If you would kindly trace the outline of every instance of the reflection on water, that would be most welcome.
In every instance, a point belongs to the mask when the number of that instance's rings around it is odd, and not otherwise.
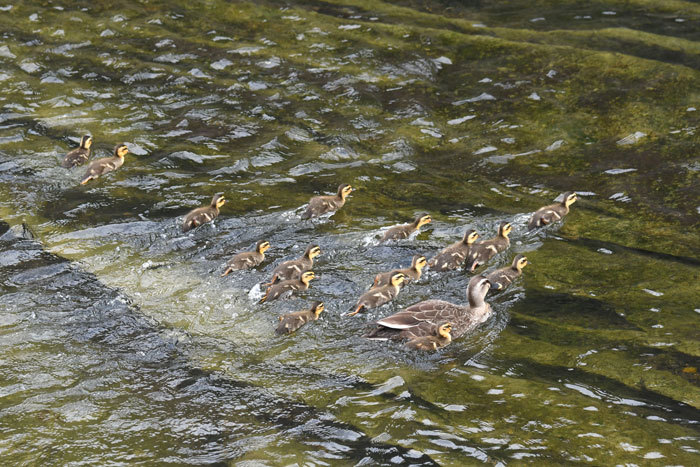
[[[698,452],[698,314],[698,161],[693,158],[697,124],[697,5],[667,6],[634,2],[635,8],[576,2],[533,8],[528,2],[406,2],[351,2],[167,3],[0,5],[0,218],[0,346],[1,453],[15,462],[196,462],[461,464],[478,462],[641,463],[695,464]],[[479,331],[433,355],[416,354],[395,343],[368,342],[359,337],[372,321],[428,297],[463,303],[469,277],[462,272],[428,273],[402,291],[395,302],[351,318],[344,317],[378,272],[409,265],[414,254],[429,256],[473,228],[489,239],[503,220],[513,222],[512,246],[487,268],[507,266],[517,252],[533,261],[513,287],[489,299],[496,313]],[[311,242],[321,245],[311,289],[298,298],[257,305],[261,285],[280,261],[298,257]],[[84,133],[93,135],[95,158],[110,155],[115,142],[127,141],[130,152],[123,167],[84,188],[77,184],[85,168],[61,169],[60,160]],[[527,214],[570,188],[582,195],[564,224],[527,234]],[[340,182],[358,187],[341,211],[329,218],[300,222],[301,206],[314,194],[334,192]],[[322,318],[289,337],[274,335],[278,314],[301,309],[319,298],[327,304]],[[215,222],[183,235],[179,218],[223,191],[230,201]],[[411,241],[378,245],[383,230],[427,210],[436,220]],[[273,245],[260,268],[219,276],[230,255],[252,247],[262,237]]]

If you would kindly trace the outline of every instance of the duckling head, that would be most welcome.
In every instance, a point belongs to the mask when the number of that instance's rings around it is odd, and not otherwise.
[[[86,135],[81,138],[80,147],[85,149],[89,149],[91,146],[93,141],[91,136],[87,135]]]
[[[353,190],[352,186],[348,184],[341,184],[338,188],[337,194],[340,198],[344,200]]]
[[[575,202],[577,201],[577,195],[576,193],[572,191],[568,191],[563,194],[563,198],[564,198],[563,202],[567,207],[571,205]]]
[[[414,224],[418,230],[419,229],[424,225],[428,224],[432,222],[432,219],[430,215],[426,213],[423,213],[415,219]]]
[[[451,338],[452,323],[447,322],[445,323],[441,323],[437,328],[437,334],[445,338]]]
[[[312,271],[305,271],[301,276],[300,280],[304,283],[308,285],[309,282],[315,278],[315,273]]]
[[[499,235],[507,238],[510,233],[511,233],[512,229],[512,225],[508,222],[502,222],[499,227],[499,232],[498,230]]]
[[[270,248],[270,244],[269,242],[264,240],[261,240],[257,242],[256,249],[257,252],[263,254]]]
[[[514,258],[513,263],[513,267],[519,271],[520,273],[524,267],[528,264],[528,260],[526,256],[519,254]]]
[[[419,271],[421,271],[427,264],[427,260],[425,256],[419,255],[415,255],[412,260],[412,267]]]
[[[469,245],[473,244],[479,237],[479,234],[473,229],[471,229],[466,232],[465,233],[463,240],[463,242]]]
[[[312,305],[311,309],[314,313],[316,317],[316,318],[325,310],[325,306],[323,302],[321,301],[317,301]]]
[[[305,251],[305,256],[310,259],[312,259],[320,255],[321,254],[321,250],[319,246],[315,244],[310,244]]]
[[[129,151],[126,145],[122,143],[115,146],[114,152],[115,156],[122,158],[126,157],[125,156]]]
[[[211,206],[214,207],[219,208],[223,206],[224,205],[226,201],[224,195],[225,194],[220,193],[219,194],[215,194],[213,198],[212,197]]]
[[[398,287],[402,285],[404,283],[405,277],[403,273],[395,273],[391,278],[391,283],[394,287]]]

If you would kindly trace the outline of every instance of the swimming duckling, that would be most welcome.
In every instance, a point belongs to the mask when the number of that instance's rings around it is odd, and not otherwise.
[[[456,269],[460,267],[468,256],[475,242],[479,236],[476,230],[472,229],[465,232],[463,239],[445,248],[428,262],[430,270],[439,271],[443,271]]]
[[[553,222],[560,220],[569,213],[569,209],[570,205],[577,201],[577,194],[572,191],[568,191],[562,194],[563,199],[561,202],[546,206],[539,209],[532,215],[528,223],[528,230],[532,230],[539,227],[544,226]]]
[[[213,220],[219,215],[220,211],[219,212],[220,207],[224,205],[226,201],[223,194],[215,194],[209,206],[200,207],[192,210],[185,216],[182,227],[183,232],[186,232],[205,223],[211,222]]]
[[[503,251],[509,247],[510,243],[508,236],[512,229],[510,222],[502,222],[499,227],[497,236],[491,239],[473,245],[470,251],[467,261],[467,266],[470,271],[474,271],[478,266],[484,264],[498,253]]]
[[[237,254],[227,262],[227,267],[222,276],[224,276],[235,270],[241,270],[251,268],[259,265],[264,261],[265,257],[264,253],[270,248],[270,242],[263,240],[257,242],[255,251],[249,252],[242,252]]]
[[[373,288],[379,287],[390,283],[392,276],[397,273],[402,273],[404,276],[404,284],[420,279],[422,273],[422,269],[426,266],[427,262],[425,256],[419,255],[415,255],[412,259],[412,265],[408,268],[393,270],[389,272],[377,274],[375,277],[372,287]]]
[[[413,223],[395,226],[386,231],[380,242],[381,243],[391,240],[400,240],[409,238],[414,232],[418,232],[422,226],[432,222],[431,216],[425,212],[416,218]]]
[[[277,266],[272,273],[272,279],[267,285],[271,285],[279,281],[298,278],[304,272],[310,270],[313,266],[313,259],[322,253],[319,245],[312,244],[307,247],[304,254],[299,259],[286,261]]]
[[[309,289],[309,282],[315,278],[315,275],[313,271],[305,271],[300,278],[281,281],[267,288],[265,295],[260,301],[260,303],[270,300],[274,300],[287,293],[293,294],[298,291],[303,291]]]
[[[279,316],[279,324],[276,330],[276,334],[291,334],[303,326],[310,321],[318,320],[320,314],[325,308],[324,303],[320,301],[316,301],[310,309],[286,314]]]
[[[434,351],[442,347],[449,345],[452,339],[451,335],[452,325],[451,323],[443,323],[438,326],[434,326],[433,335],[428,336],[416,337],[407,342],[406,346],[413,349],[428,351]]]
[[[365,309],[375,308],[385,304],[391,301],[397,296],[404,281],[404,274],[397,271],[391,278],[391,283],[380,287],[373,288],[361,296],[357,303],[355,310],[346,316],[353,316]]]
[[[88,165],[87,170],[80,184],[85,184],[89,181],[97,178],[107,173],[117,169],[123,165],[125,156],[129,151],[125,144],[119,144],[114,148],[114,157],[102,158],[93,161]]]
[[[91,146],[93,141],[91,136],[85,134],[81,139],[79,148],[74,149],[67,153],[62,163],[63,168],[72,168],[83,164],[87,162],[90,156],[91,150]]]
[[[506,288],[518,277],[522,274],[522,270],[528,263],[527,257],[519,253],[514,259],[511,266],[496,270],[486,276],[487,280],[491,283],[492,290],[502,290]]]
[[[312,197],[309,202],[306,210],[301,217],[303,219],[308,219],[319,216],[326,213],[338,210],[344,205],[347,197],[354,189],[348,184],[341,184],[338,188],[336,196],[320,196]]]

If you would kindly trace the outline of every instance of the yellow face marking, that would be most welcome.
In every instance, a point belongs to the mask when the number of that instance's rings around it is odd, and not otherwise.
[[[121,147],[118,151],[118,155],[121,157],[123,157],[129,152],[127,148],[125,147]]]
[[[92,144],[92,138],[88,138],[85,143],[85,148],[90,148]]]
[[[425,257],[421,257],[417,260],[416,265],[418,268],[422,268],[426,266],[427,265],[427,261]]]
[[[316,307],[315,312],[316,314],[320,314],[323,310],[324,312],[325,307],[323,303],[321,303]]]
[[[470,234],[468,238],[468,242],[471,243],[475,242],[479,237],[478,233],[474,232]]]
[[[302,274],[302,279],[305,281],[309,281],[315,278],[315,275],[313,271],[308,271]]]
[[[224,205],[226,201],[223,197],[222,197],[217,200],[217,207],[220,207]]]

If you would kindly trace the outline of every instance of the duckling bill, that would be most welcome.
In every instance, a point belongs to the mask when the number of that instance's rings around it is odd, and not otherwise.
[[[561,202],[546,206],[539,209],[532,215],[528,223],[528,230],[532,230],[536,228],[541,227],[560,220],[569,213],[571,204],[577,201],[577,194],[572,191],[567,191],[562,196],[563,198]]]
[[[222,275],[225,276],[235,270],[242,270],[255,267],[261,264],[265,258],[265,253],[270,247],[270,242],[263,240],[259,240],[256,245],[255,251],[238,253],[228,261],[226,269]]]
[[[429,224],[432,220],[430,215],[426,213],[417,216],[413,223],[396,226],[389,229],[384,235],[380,241],[381,244],[387,241],[392,241],[406,239],[410,237],[413,233],[418,232],[423,225]]]
[[[353,190],[352,186],[345,184],[341,184],[338,188],[336,196],[320,196],[312,197],[309,202],[307,208],[301,217],[304,220],[319,216],[327,213],[336,211],[344,206],[347,197]]]
[[[95,160],[88,165],[86,173],[80,183],[84,185],[91,180],[96,179],[105,174],[117,169],[123,165],[125,155],[129,152],[127,146],[124,144],[118,144],[114,150],[114,156]]]
[[[223,194],[216,194],[212,199],[210,205],[194,209],[185,216],[182,227],[183,232],[186,232],[205,223],[211,222],[213,220],[220,214],[220,207],[224,205],[226,201]]]
[[[315,275],[313,271],[307,271],[302,274],[300,278],[281,281],[271,286],[267,289],[264,297],[260,301],[260,303],[277,299],[284,295],[291,295],[301,291],[307,290],[309,287],[309,282],[315,278]]]
[[[71,168],[79,166],[87,162],[91,153],[91,148],[93,141],[91,136],[86,135],[81,138],[79,147],[68,152],[63,160],[62,165],[65,168]]]
[[[320,314],[324,311],[325,307],[323,302],[317,301],[309,309],[282,315],[279,318],[279,323],[276,329],[276,333],[280,335],[285,334],[291,334],[309,322],[314,321],[319,319]]]

